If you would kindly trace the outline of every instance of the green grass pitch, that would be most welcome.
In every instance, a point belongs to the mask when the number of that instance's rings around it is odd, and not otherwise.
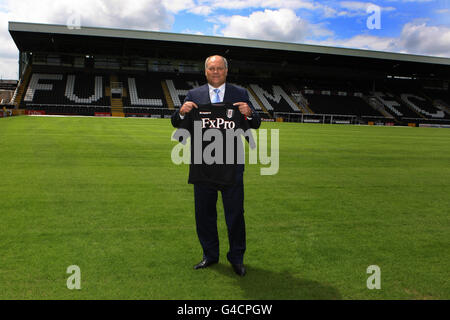
[[[193,196],[193,187],[187,184],[188,165],[173,165],[170,155],[175,143],[169,139],[173,130],[169,120],[128,119],[16,117],[0,119],[0,299],[450,299],[450,293],[450,129],[353,126],[279,123],[263,123],[262,128],[280,130],[280,167],[277,176],[260,176],[260,170],[264,165],[247,165],[245,175],[245,213],[247,229],[246,278],[236,277],[226,259],[228,241],[220,197],[218,203],[221,262],[205,270],[192,270],[202,255],[195,231]],[[81,272],[81,290],[68,290],[66,283],[70,275],[66,271],[70,265],[79,265]],[[366,281],[371,275],[365,271],[372,265],[379,265],[381,289],[368,290]]]

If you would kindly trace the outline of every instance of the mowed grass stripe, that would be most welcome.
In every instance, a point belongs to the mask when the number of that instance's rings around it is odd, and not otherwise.
[[[218,202],[221,263],[207,270],[195,271],[191,268],[201,257],[201,249],[196,236],[192,186],[187,184],[188,167],[173,165],[170,156],[174,143],[170,138],[173,129],[168,120],[19,117],[0,119],[0,257],[0,299],[449,299],[449,261],[450,153],[450,131],[443,129],[264,123],[262,129],[280,129],[280,169],[276,176],[260,176],[260,169],[265,165],[247,165],[245,176],[245,203],[248,247],[245,260],[249,274],[242,279],[236,277],[226,261],[228,243],[220,197]],[[82,272],[81,291],[72,291],[66,288],[66,268],[77,264]],[[370,264],[381,267],[382,290],[368,290],[366,269]]]

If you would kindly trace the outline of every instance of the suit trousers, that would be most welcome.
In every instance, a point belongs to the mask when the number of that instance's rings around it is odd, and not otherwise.
[[[246,238],[244,214],[244,195],[243,172],[238,174],[237,180],[235,185],[222,189],[221,191],[229,242],[229,251],[227,255],[228,261],[233,264],[242,264],[244,255],[246,248]],[[219,240],[217,228],[217,208],[218,190],[203,184],[194,184],[195,212],[197,234],[201,245],[203,249],[203,257],[209,260],[215,261],[219,261]]]

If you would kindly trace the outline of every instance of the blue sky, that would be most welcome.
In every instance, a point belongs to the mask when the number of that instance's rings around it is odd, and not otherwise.
[[[302,43],[425,55],[450,57],[450,0],[407,0],[353,1],[272,0],[232,0],[228,1],[208,0],[73,0],[0,0],[0,79],[17,78],[17,68],[18,52],[7,30],[7,21],[16,21],[60,24],[64,25],[71,21],[79,21],[82,26],[89,26],[200,34],[208,35]],[[367,20],[379,28],[368,28]],[[376,15],[374,10],[379,10],[380,14]]]
[[[314,1],[338,12],[326,14],[324,10],[298,9],[294,10],[297,16],[302,18],[313,24],[324,24],[326,28],[335,32],[337,37],[342,38],[349,38],[358,34],[371,34],[379,36],[398,36],[406,23],[420,19],[426,20],[429,25],[450,25],[450,1],[412,1],[402,1],[387,0],[383,1],[362,2],[358,1]],[[250,16],[252,12],[268,9],[276,10],[284,7],[281,6],[251,7],[243,9],[218,9],[208,16],[204,17],[188,12],[181,12],[177,15],[171,31],[176,32],[184,32],[187,30],[195,32],[200,32],[205,34],[214,35],[213,28],[214,22],[211,21],[216,17],[221,15],[230,16],[236,15],[243,16]],[[381,17],[381,28],[369,30],[366,25],[366,21],[369,15],[364,9],[365,5],[371,3],[380,6],[382,10]],[[447,12],[442,11],[447,8]]]

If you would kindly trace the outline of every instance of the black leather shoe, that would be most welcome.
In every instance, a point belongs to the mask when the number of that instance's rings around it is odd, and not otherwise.
[[[242,264],[232,264],[233,269],[236,274],[240,276],[245,276],[246,273],[246,269],[244,265]]]
[[[199,269],[206,268],[211,265],[218,263],[218,261],[216,260],[211,260],[205,259],[201,261],[201,262],[194,266],[195,271],[196,270]]]

